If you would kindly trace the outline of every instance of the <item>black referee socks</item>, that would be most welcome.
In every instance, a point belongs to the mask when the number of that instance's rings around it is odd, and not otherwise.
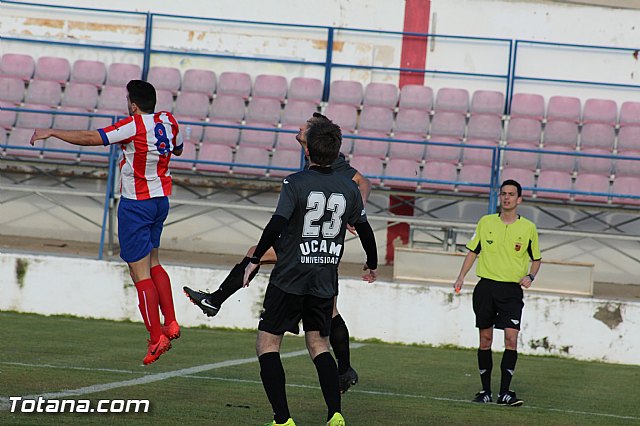
[[[514,350],[510,350],[506,349],[503,354],[501,365],[501,378],[500,395],[506,392],[509,390],[511,381],[514,373],[517,360],[518,353]]]
[[[478,348],[477,355],[478,363],[481,381],[483,390],[491,394],[491,376],[493,363],[492,358],[492,353],[491,349],[483,350]]]

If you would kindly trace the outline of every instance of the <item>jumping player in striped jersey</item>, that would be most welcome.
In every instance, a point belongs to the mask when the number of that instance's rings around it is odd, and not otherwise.
[[[242,261],[235,265],[216,291],[209,293],[192,289],[186,285],[183,289],[188,298],[209,317],[217,315],[223,303],[237,291],[243,287],[243,282],[244,271],[254,253],[256,246],[251,246]],[[340,392],[344,393],[353,385],[357,384],[359,379],[358,374],[350,364],[349,332],[346,324],[337,308],[337,295],[334,301],[330,337],[330,342],[338,363]],[[349,164],[341,152],[330,166],[335,172],[352,180],[357,184],[364,204],[366,204],[371,188],[370,181]],[[306,134],[310,125],[316,123],[332,124],[331,120],[319,113],[314,113],[301,128],[296,138],[303,150],[307,150]],[[278,258],[277,253],[279,246],[271,247],[260,257],[260,265],[269,264],[275,264]],[[309,158],[305,157],[304,170],[309,169]],[[352,227],[348,226],[350,232],[355,233]],[[257,269],[250,279],[255,276]]]
[[[118,236],[121,250],[120,256],[127,264],[138,293],[139,308],[146,327],[150,334],[147,353],[143,361],[145,365],[154,362],[172,346],[170,340],[180,337],[180,328],[175,317],[170,279],[159,260],[160,237],[169,209],[168,197],[173,189],[169,165],[172,154],[180,156],[183,150],[183,140],[176,120],[171,113],[165,111],[154,113],[156,101],[156,90],[149,82],[134,79],[127,84],[127,101],[130,116],[110,126],[96,130],[72,130],[36,129],[29,143],[54,137],[74,145],[93,146],[119,144],[123,154],[120,162],[121,176],[121,197],[118,207]],[[164,326],[160,321],[159,307],[164,317]]]

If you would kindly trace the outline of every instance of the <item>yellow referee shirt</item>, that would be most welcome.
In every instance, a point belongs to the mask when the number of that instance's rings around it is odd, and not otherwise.
[[[527,275],[530,260],[540,260],[541,256],[539,248],[537,231],[533,222],[519,216],[515,222],[510,224],[504,224],[498,214],[484,215],[477,224],[475,234],[466,246],[470,250],[478,254],[478,263],[476,267],[476,275],[481,278],[485,278],[497,281],[508,282],[519,282],[521,278]]]

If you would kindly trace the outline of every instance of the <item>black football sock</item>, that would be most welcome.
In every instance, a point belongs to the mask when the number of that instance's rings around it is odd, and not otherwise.
[[[244,273],[245,269],[249,262],[249,257],[245,257],[242,261],[234,266],[226,278],[220,285],[218,289],[211,294],[208,298],[212,305],[216,306],[220,306],[230,297],[236,292],[241,289],[243,285]],[[253,279],[259,268],[257,268],[249,279]]]
[[[270,402],[274,413],[274,420],[278,423],[285,423],[291,417],[288,406],[287,401],[285,385],[285,373],[281,361],[279,352],[268,352],[259,356],[260,370],[260,374],[265,391]]]
[[[323,352],[315,357],[313,361],[316,368],[320,385],[328,410],[327,421],[329,421],[335,412],[341,412],[341,398],[339,390],[338,376],[338,372],[336,364],[330,352]]]
[[[510,350],[506,349],[503,354],[501,365],[501,378],[500,395],[506,392],[509,390],[511,381],[514,373],[518,354],[516,350]]]
[[[340,314],[339,314],[331,319],[330,342],[332,348],[338,364],[338,371],[340,375],[345,374],[350,367],[349,332],[345,323]]]
[[[483,390],[489,393],[491,392],[491,376],[493,363],[492,360],[492,353],[491,349],[484,350],[478,349],[477,353],[478,363],[481,381]]]

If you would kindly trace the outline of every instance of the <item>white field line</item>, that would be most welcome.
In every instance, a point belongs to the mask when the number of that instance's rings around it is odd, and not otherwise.
[[[143,374],[144,376],[136,379],[90,386],[74,390],[36,395],[24,396],[23,399],[36,399],[39,395],[46,399],[62,398],[69,396],[85,395],[117,388],[150,383],[176,377],[181,377],[193,379],[221,381],[240,383],[262,384],[260,381],[217,377],[199,376],[195,374],[210,370],[256,362],[256,357],[232,360],[192,367],[168,372],[153,374],[128,370],[124,370],[51,365],[43,364],[31,364],[12,362],[0,362],[0,364],[46,368],[82,370],[89,371],[100,371],[133,374]],[[394,397],[409,398],[472,404],[471,400],[432,396],[378,391],[360,390],[352,387],[348,393],[356,393],[386,397]],[[634,420],[640,420],[640,417],[605,413],[591,412],[524,405],[519,409],[528,409],[542,411],[617,419]],[[281,354],[281,358],[289,358],[307,354],[306,350]],[[10,406],[8,397],[0,397],[0,410],[8,410]],[[317,386],[298,384],[287,384],[288,387],[315,389],[321,389]],[[351,348],[358,348],[366,345],[352,342]],[[504,409],[494,404],[488,404],[489,407]]]

